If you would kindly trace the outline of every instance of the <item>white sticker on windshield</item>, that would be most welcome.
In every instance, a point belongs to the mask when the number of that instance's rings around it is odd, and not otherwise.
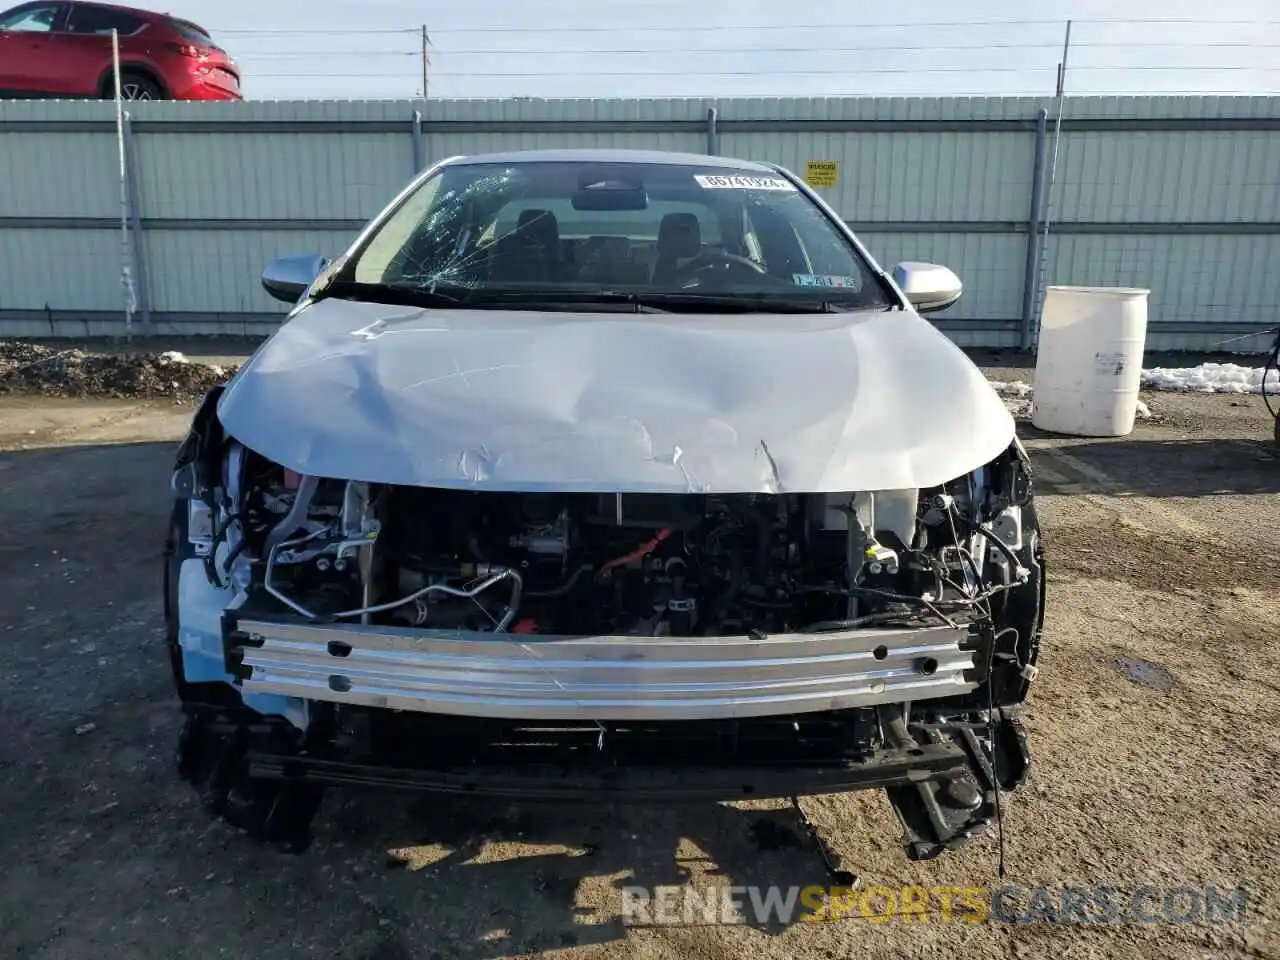
[[[793,274],[793,282],[796,286],[807,287],[824,287],[857,290],[861,289],[861,279],[856,277],[833,275]]]
[[[797,188],[789,181],[782,178],[762,176],[734,175],[695,175],[694,179],[704,189],[747,189],[794,192]]]

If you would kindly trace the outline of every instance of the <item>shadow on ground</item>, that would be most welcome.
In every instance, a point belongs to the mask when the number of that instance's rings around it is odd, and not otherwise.
[[[491,960],[524,950],[600,944],[624,938],[627,928],[620,916],[624,888],[693,885],[701,891],[719,885],[795,888],[832,885],[795,809],[743,810],[714,803],[629,807],[501,803],[426,796],[405,801],[404,813],[389,825],[385,805],[370,797],[346,794],[327,798],[335,810],[319,825],[317,843],[323,847],[332,838],[364,850],[387,850],[385,886],[393,902],[405,900],[417,910],[445,899],[468,914],[454,923],[450,954],[475,960]],[[746,926],[776,936],[807,909],[799,902],[790,918],[754,918],[749,897],[739,897]],[[384,940],[391,940],[403,917],[391,915]],[[707,920],[696,904],[693,924]]]
[[[1042,478],[1039,483],[1046,492],[1064,495],[1081,494],[1156,497],[1200,497],[1220,495],[1273,495],[1280,492],[1280,452],[1271,441],[1243,439],[1128,439],[1068,444],[1060,447],[1039,447],[1031,451],[1033,465],[1042,464],[1068,481],[1064,484]],[[1033,428],[1019,431],[1026,438],[1052,437]]]

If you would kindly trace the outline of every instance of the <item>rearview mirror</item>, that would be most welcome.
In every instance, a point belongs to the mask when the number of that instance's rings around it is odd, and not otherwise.
[[[894,280],[917,312],[924,313],[941,311],[955,304],[962,295],[963,285],[955,273],[947,267],[935,264],[919,262],[900,262],[893,270]]]
[[[275,299],[290,304],[295,304],[310,286],[328,263],[327,259],[318,255],[307,255],[283,257],[270,262],[261,275],[261,282],[267,293]]]
[[[571,202],[574,211],[641,211],[648,208],[647,192],[642,188],[633,188],[623,185],[617,186],[610,184],[581,189],[573,195]]]

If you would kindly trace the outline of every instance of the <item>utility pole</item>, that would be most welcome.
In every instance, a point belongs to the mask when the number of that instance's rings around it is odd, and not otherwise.
[[[429,55],[428,50],[430,41],[429,38],[427,25],[423,24],[421,27],[421,64],[422,82],[421,93],[423,100],[427,99],[428,90]]]
[[[112,67],[113,73],[120,186],[120,214],[121,282],[124,295],[126,340],[132,341],[133,319],[136,301],[132,264],[130,234],[130,197],[129,192],[124,108],[123,103],[118,30],[113,28],[111,32],[112,44]]]
[[[1061,138],[1062,118],[1064,107],[1066,74],[1072,27],[1072,20],[1067,20],[1065,26],[1065,34],[1061,61],[1058,65],[1055,94],[1056,102],[1052,153],[1048,173],[1048,179],[1043,191],[1045,205],[1042,226],[1043,231],[1039,252],[1039,261],[1033,298],[1033,303],[1038,301],[1046,280],[1049,254],[1048,249],[1053,210],[1052,201],[1052,192],[1055,184]]]
[[[1058,66],[1056,90],[1055,93],[1059,101],[1064,97],[1067,61],[1070,43],[1072,21],[1068,20],[1066,25],[1063,49],[1062,59]]]

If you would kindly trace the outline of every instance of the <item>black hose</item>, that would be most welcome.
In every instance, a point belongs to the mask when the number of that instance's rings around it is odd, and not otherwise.
[[[978,525],[974,529],[983,536],[986,541],[1002,552],[1012,565],[1015,572],[1020,569],[1024,569],[1021,559],[1017,555],[991,528],[983,525]]]
[[[223,572],[230,573],[232,564],[239,556],[243,552],[247,545],[247,536],[244,529],[244,525],[241,524],[242,531],[240,539],[223,560],[222,567]]]
[[[1280,327],[1277,327],[1275,344],[1264,366],[1260,390],[1265,406],[1275,422],[1275,441],[1280,445],[1280,407],[1273,409],[1270,397],[1267,391],[1267,381],[1269,373],[1274,369],[1280,375]]]

